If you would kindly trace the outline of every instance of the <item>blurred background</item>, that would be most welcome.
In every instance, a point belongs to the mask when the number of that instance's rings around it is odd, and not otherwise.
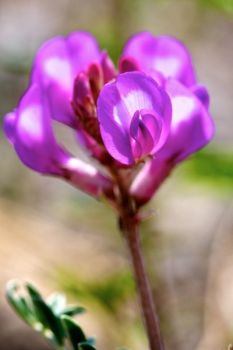
[[[0,116],[13,109],[27,85],[32,58],[43,41],[55,35],[68,33],[74,30],[89,30],[96,36],[102,47],[107,49],[116,62],[125,40],[136,31],[148,30],[156,35],[165,34],[176,36],[190,48],[200,81],[208,87],[211,98],[211,109],[216,125],[216,135],[214,141],[204,150],[193,156],[178,168],[162,187],[154,199],[144,211],[149,213],[149,219],[143,223],[142,238],[147,267],[158,307],[167,350],[224,350],[233,340],[233,117],[233,0],[55,0],[0,0]],[[77,191],[61,181],[40,176],[22,165],[2,134],[0,138],[1,169],[0,178],[0,348],[10,350],[44,350],[49,348],[45,341],[25,326],[6,304],[4,296],[5,284],[11,278],[32,281],[46,295],[55,290],[65,291],[69,301],[85,306],[90,312],[79,318],[80,324],[85,327],[87,334],[96,336],[98,347],[103,350],[127,347],[136,350],[146,348],[146,339],[139,315],[134,286],[127,260],[127,252],[122,239],[116,229],[115,217],[110,208]],[[66,143],[73,147],[73,134],[63,128],[60,133]]]

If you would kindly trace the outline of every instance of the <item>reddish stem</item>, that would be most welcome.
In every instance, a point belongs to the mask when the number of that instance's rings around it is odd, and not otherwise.
[[[141,252],[141,248],[137,221],[130,219],[124,218],[122,221],[123,230],[129,250],[136,283],[139,295],[144,321],[145,326],[147,333],[150,345],[150,350],[164,350],[157,313],[153,299],[151,288],[146,274],[144,260]]]
[[[118,187],[118,196],[117,205],[120,217],[120,228],[123,233],[126,240],[129,251],[139,297],[146,330],[150,346],[150,350],[164,350],[164,347],[161,335],[158,316],[154,302],[150,285],[147,276],[143,257],[141,252],[141,248],[138,227],[139,223],[138,216],[138,209],[133,199],[128,192],[128,186],[126,180],[119,170],[113,167],[110,169]]]

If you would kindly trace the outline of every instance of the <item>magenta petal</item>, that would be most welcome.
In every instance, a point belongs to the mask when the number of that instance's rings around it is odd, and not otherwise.
[[[9,112],[4,118],[4,126],[3,124],[4,131],[7,137],[7,138],[11,144],[14,144],[15,136],[15,128],[16,112]]]
[[[44,43],[37,53],[35,58],[34,63],[32,74],[32,81],[35,82],[41,86],[44,87],[51,83],[56,83],[64,89],[68,90],[72,88],[72,69],[71,64],[67,50],[65,41],[63,37],[56,37],[51,39]]]
[[[138,154],[145,155],[148,145],[145,140],[141,143],[136,145],[133,140],[133,146],[130,132],[130,126],[136,112],[144,110],[151,111],[152,114],[156,114],[163,126],[159,140],[157,149],[162,147],[168,135],[171,117],[171,106],[169,98],[165,92],[159,88],[155,81],[144,74],[140,72],[127,72],[119,75],[115,81],[104,86],[100,94],[97,104],[97,113],[100,124],[101,134],[106,148],[113,158],[124,164],[131,164],[135,162]],[[151,135],[153,138],[153,143],[156,139],[157,135]],[[136,135],[136,131],[134,132],[134,126],[132,126],[132,132]],[[137,147],[137,151],[133,151],[132,147]],[[142,147],[141,151],[138,149]]]
[[[152,152],[154,153],[158,150],[156,149],[160,149],[162,145],[161,145],[160,141],[161,137],[162,127],[163,126],[161,121],[159,117],[156,115],[146,111],[143,111],[142,121],[145,126],[150,134],[151,135],[153,135],[153,143]]]
[[[171,131],[166,144],[161,153],[166,158],[175,158],[179,161],[185,158],[192,153],[203,147],[205,145],[212,139],[214,132],[214,126],[212,118],[205,107],[193,93],[179,82],[171,79],[166,82],[166,90],[171,99],[173,112],[172,119]]]
[[[13,144],[18,155],[23,163],[34,170],[42,173],[57,174],[59,173],[58,164],[59,157],[62,156],[62,151],[58,145],[56,145],[52,132],[48,112],[44,104],[43,97],[40,90],[37,85],[32,85],[22,98],[14,117],[7,115],[4,124],[4,129],[7,136]]]
[[[73,84],[72,79],[72,69],[66,47],[65,40],[61,37],[57,37],[46,42],[39,50],[34,62],[31,79],[32,83],[38,84],[41,88],[49,97],[50,104],[52,108],[52,118],[69,125],[72,125],[73,121],[73,113],[70,104],[70,97],[72,93]]]
[[[157,116],[150,111],[142,110],[136,112],[133,117],[130,126],[130,135],[133,139],[132,149],[134,154],[135,158],[139,158],[145,156],[149,154],[153,154],[159,147],[160,149],[159,141],[161,137],[162,123]]]
[[[209,95],[207,90],[203,85],[199,84],[192,86],[191,90],[199,99],[207,109],[209,108],[209,104],[210,100]]]
[[[43,91],[45,93],[49,96],[50,106],[52,114],[52,118],[71,126],[74,126],[74,120],[73,113],[70,102],[72,97],[73,85],[74,80],[78,73],[88,68],[88,65],[92,62],[100,59],[100,52],[95,39],[90,34],[82,32],[76,32],[78,33],[73,33],[66,37],[57,37],[46,42],[39,50],[34,61],[34,64],[31,79],[33,83],[37,83]]]
[[[146,125],[143,123],[141,115],[141,111],[136,111],[132,119],[129,130],[131,138],[131,145],[133,154],[135,159],[139,159],[145,155],[149,154],[152,149],[154,145],[154,141],[152,136]]]
[[[121,104],[120,96],[115,83],[110,83],[105,85],[100,94],[97,103],[97,113],[100,124],[100,129],[103,140],[106,147],[109,153],[116,159],[120,162],[124,164],[133,164],[133,159],[130,142],[127,132],[122,124],[124,122],[119,119],[119,115],[126,115],[127,111],[124,105]]]
[[[69,59],[70,59],[72,70],[72,77],[75,78],[80,71],[86,70],[91,63],[96,62],[97,64],[101,58],[101,53],[97,42],[95,38],[90,34],[86,32],[73,32],[68,36],[64,38]]]
[[[34,84],[27,91],[21,100],[16,113],[9,113],[4,120],[4,129],[8,139],[12,142],[19,157],[23,163],[32,169],[38,172],[50,175],[55,175],[63,178],[71,184],[89,194],[93,196],[98,197],[103,194],[111,197],[112,193],[112,181],[102,174],[94,167],[82,161],[72,157],[69,153],[64,150],[56,143],[51,126],[51,121],[46,97],[38,86]]]
[[[141,70],[150,75],[153,76],[154,72],[160,72],[166,78],[172,77],[177,79],[188,86],[195,84],[195,75],[190,54],[184,45],[179,41],[173,37],[165,36],[155,37],[148,32],[142,32],[131,37],[126,44],[123,53],[121,60],[125,57],[132,57],[136,62]]]

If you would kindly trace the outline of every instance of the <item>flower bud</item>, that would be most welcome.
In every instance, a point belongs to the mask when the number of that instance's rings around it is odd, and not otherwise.
[[[91,83],[87,74],[81,72],[76,78],[74,83],[73,96],[72,103],[73,109],[78,119],[77,124],[83,129],[95,140],[102,145],[102,140],[100,134],[99,128],[99,124],[96,115],[96,109],[93,94],[93,90],[91,87]],[[94,72],[94,69],[91,71]]]
[[[122,57],[119,62],[119,71],[122,73],[133,71],[135,71],[140,70],[138,65],[136,61],[133,58],[129,57]]]
[[[92,94],[93,98],[96,104],[96,102],[98,97],[101,89],[103,85],[104,78],[103,76],[103,72],[100,65],[96,63],[92,63],[89,67],[87,73],[89,81]]]
[[[107,52],[103,52],[101,60],[101,67],[103,72],[104,82],[105,83],[106,83],[114,79],[116,76],[117,75],[116,70],[112,61],[108,55]]]

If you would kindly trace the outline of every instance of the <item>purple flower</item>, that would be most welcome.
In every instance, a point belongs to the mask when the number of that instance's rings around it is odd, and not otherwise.
[[[117,166],[130,172],[130,180],[127,184],[128,189],[138,205],[147,202],[162,182],[170,173],[174,166],[208,143],[213,135],[213,123],[208,111],[209,99],[207,89],[196,82],[190,55],[184,45],[175,39],[168,37],[155,37],[146,32],[135,35],[127,42],[119,62],[119,74],[115,68],[107,53],[100,50],[96,41],[90,34],[83,32],[75,32],[65,37],[57,37],[46,42],[39,50],[34,61],[29,86],[15,110],[7,114],[4,121],[4,130],[22,162],[32,169],[40,173],[60,177],[93,196],[105,195],[112,200],[117,192],[114,188],[115,184],[110,177],[93,166],[73,157],[56,139],[53,132],[53,122],[60,122],[72,128],[79,144],[107,170],[115,170]],[[146,162],[140,171],[137,164],[142,162]]]
[[[6,115],[4,125],[5,132],[8,138],[15,148],[16,152],[23,163],[32,169],[43,174],[54,175],[65,179],[78,188],[94,196],[99,196],[105,191],[110,194],[111,190],[111,181],[100,173],[96,168],[82,161],[75,158],[56,142],[53,132],[51,122],[51,113],[47,96],[42,91],[37,84],[32,84],[20,101],[19,105],[15,111]]]
[[[31,84],[36,83],[47,98],[52,119],[67,125],[74,129],[77,134],[77,139],[82,140],[82,144],[92,155],[103,158],[103,151],[99,148],[94,139],[87,134],[80,123],[80,121],[72,107],[72,100],[75,95],[83,92],[74,88],[75,81],[80,74],[85,76],[86,79],[90,79],[94,88],[96,83],[95,70],[99,71],[99,90],[103,84],[115,76],[115,69],[106,52],[100,50],[96,40],[91,34],[84,32],[74,32],[65,37],[56,37],[47,41],[38,51],[33,63],[31,78]]]
[[[124,48],[120,63],[120,67],[124,72],[127,65],[131,67],[131,70],[136,68],[157,79],[162,77],[165,79],[172,77],[178,80],[188,87],[196,83],[195,75],[190,54],[182,43],[173,37],[166,36],[154,37],[150,32],[142,32],[131,37],[126,44]]]
[[[148,201],[177,164],[199,149],[206,145],[212,138],[214,133],[214,127],[212,119],[208,111],[209,101],[209,96],[206,88],[196,82],[195,74],[190,54],[184,45],[174,38],[166,36],[156,37],[146,31],[132,36],[125,45],[119,64],[119,68],[120,72],[134,71],[142,71],[154,79],[157,83],[168,95],[171,101],[172,107],[172,121],[168,137],[164,145],[154,157],[147,161],[142,169],[133,180],[131,186],[130,191],[139,205]]]
[[[135,198],[139,204],[143,204],[148,201],[177,164],[199,149],[206,145],[212,139],[214,132],[214,125],[206,106],[208,99],[208,93],[202,86],[198,89],[204,102],[200,101],[199,92],[197,95],[179,82],[173,79],[168,79],[165,85],[165,88],[171,100],[172,106],[172,122],[170,132],[166,143],[155,158],[146,163],[144,167],[135,178],[131,186],[131,193]]]
[[[71,154],[58,144],[53,134],[52,121],[53,119],[71,126],[84,139],[87,145],[88,135],[81,135],[81,131],[76,120],[76,116],[71,106],[74,83],[76,76],[87,69],[92,64],[104,64],[103,73],[109,65],[106,61],[106,53],[101,53],[95,40],[91,35],[81,32],[70,34],[67,38],[59,37],[50,40],[41,47],[35,58],[31,76],[31,81],[27,90],[21,99],[15,111],[6,115],[4,122],[4,129],[7,136],[10,141],[14,146],[17,153],[22,162],[33,170],[45,174],[58,176],[63,178],[77,187],[94,196],[98,196],[105,192],[110,193],[112,184],[110,179],[101,173],[94,167],[80,160],[74,158]],[[94,140],[89,140],[90,148],[98,147],[94,144]]]
[[[100,94],[97,104],[97,114],[99,119],[101,135],[106,148],[113,158],[123,164],[130,165],[149,155],[153,155],[160,150],[166,141],[170,129],[171,113],[171,106],[169,97],[164,90],[160,89],[154,80],[142,73],[138,72],[130,72],[119,75],[116,80],[105,85]]]

